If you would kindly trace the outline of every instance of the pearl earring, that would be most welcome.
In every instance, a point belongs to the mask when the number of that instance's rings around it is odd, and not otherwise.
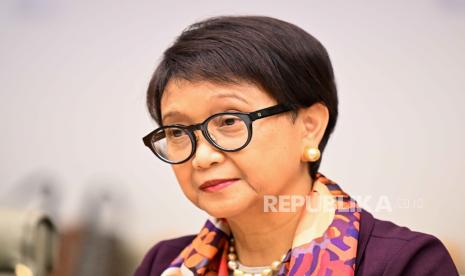
[[[318,148],[315,147],[307,146],[304,151],[303,156],[303,160],[307,162],[313,162],[317,161],[320,157],[321,154]]]

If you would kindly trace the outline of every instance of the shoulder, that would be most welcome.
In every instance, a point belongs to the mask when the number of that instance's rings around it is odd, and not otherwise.
[[[192,241],[195,235],[188,235],[180,237],[171,239],[163,240],[155,244],[146,254],[136,270],[133,276],[145,276],[160,275],[163,270],[167,268],[172,260],[177,257],[182,250]]]
[[[447,249],[439,239],[432,235],[424,233],[413,231],[406,227],[400,226],[392,222],[374,218],[372,214],[362,209],[360,223],[360,231],[356,262],[356,275],[458,275],[458,272]],[[167,268],[172,260],[191,242],[195,235],[188,235],[172,239],[163,240],[154,245],[146,254],[134,275],[139,276],[145,276],[160,275],[163,270]]]
[[[441,241],[435,236],[421,232],[413,231],[406,227],[398,225],[392,222],[374,218],[368,211],[362,209],[360,224],[360,229],[359,244],[356,263],[358,267],[357,270],[357,275],[459,275],[448,251]]]

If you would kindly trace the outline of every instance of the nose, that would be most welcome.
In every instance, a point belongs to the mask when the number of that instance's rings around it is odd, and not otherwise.
[[[200,170],[208,168],[216,164],[222,163],[225,157],[223,152],[212,145],[209,142],[203,135],[198,132],[195,133],[196,143],[196,150],[193,157],[192,162],[193,167]]]

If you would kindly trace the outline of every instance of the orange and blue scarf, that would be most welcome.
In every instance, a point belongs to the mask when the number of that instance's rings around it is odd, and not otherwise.
[[[356,201],[343,191],[337,184],[320,173],[317,172],[310,196],[311,208],[307,208],[302,214],[294,237],[292,246],[289,250],[278,273],[279,276],[290,275],[354,275],[360,220],[360,209]],[[231,233],[226,219],[221,219],[210,217],[190,244],[173,260],[168,268],[163,272],[162,276],[184,275],[221,276],[229,275],[227,256],[229,245],[229,240]],[[316,205],[323,202],[323,205]]]

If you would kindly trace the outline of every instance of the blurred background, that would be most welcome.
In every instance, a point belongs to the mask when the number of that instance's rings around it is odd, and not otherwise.
[[[163,51],[187,25],[207,17],[226,14],[255,14],[272,16],[296,24],[320,40],[327,49],[333,62],[340,98],[340,119],[326,149],[320,171],[340,184],[345,191],[362,199],[358,202],[378,218],[390,220],[415,230],[436,235],[446,245],[461,273],[465,273],[465,208],[464,204],[465,134],[465,0],[371,1],[211,1],[148,1],[1,0],[0,8],[0,207],[40,209],[48,213],[58,227],[60,238],[60,257],[55,275],[131,275],[145,253],[156,241],[198,232],[208,216],[184,198],[169,165],[161,163],[143,144],[141,138],[156,127],[145,108],[145,92],[151,75]]]

